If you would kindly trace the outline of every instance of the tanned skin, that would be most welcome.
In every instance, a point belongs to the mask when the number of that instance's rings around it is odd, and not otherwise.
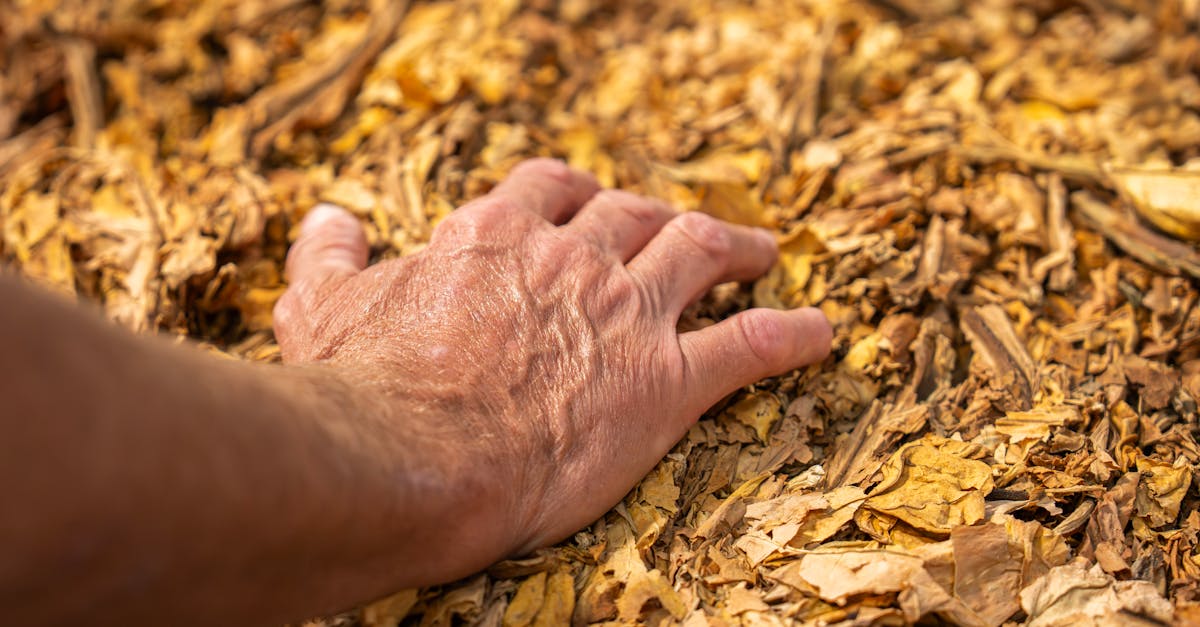
[[[290,288],[276,308],[276,330],[285,365],[259,365],[222,360],[162,339],[127,335],[87,310],[0,275],[0,541],[0,623],[8,625],[277,624],[341,610],[407,587],[442,583],[477,572],[495,561],[559,541],[603,515],[676,443],[707,408],[738,387],[824,359],[830,348],[831,327],[818,310],[749,310],[702,330],[679,334],[676,326],[682,310],[719,282],[756,279],[776,261],[777,249],[769,233],[674,210],[655,200],[599,187],[593,179],[551,160],[522,163],[494,192],[461,208],[439,225],[427,250],[367,268],[367,245],[359,224],[346,212],[324,205],[309,214],[287,259]]]

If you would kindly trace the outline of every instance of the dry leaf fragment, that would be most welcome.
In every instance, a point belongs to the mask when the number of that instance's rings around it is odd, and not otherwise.
[[[366,627],[392,627],[400,623],[410,612],[419,600],[419,591],[415,589],[409,589],[397,593],[386,598],[370,604],[364,607],[361,614],[362,621]]]
[[[1193,469],[1184,457],[1180,457],[1174,465],[1144,457],[1137,459],[1137,468],[1141,476],[1134,503],[1138,517],[1151,527],[1157,529],[1173,523],[1178,519],[1182,502],[1191,484]]]
[[[489,585],[488,578],[484,575],[480,575],[469,580],[466,584],[455,587],[433,602],[422,618],[420,623],[423,627],[427,626],[452,624],[455,616],[468,620],[478,616],[482,613]]]
[[[574,579],[569,572],[559,571],[549,576],[546,586],[544,600],[541,608],[532,624],[536,627],[554,627],[567,624],[573,614],[575,602]]]
[[[823,600],[841,606],[847,605],[854,596],[896,594],[905,619],[911,624],[923,616],[940,611],[960,612],[961,605],[930,577],[921,559],[913,555],[893,551],[879,550],[871,551],[848,550],[844,551],[824,551],[807,554],[800,560],[773,571],[768,577],[803,591],[811,588]]]
[[[889,528],[888,519],[901,521],[921,531],[943,537],[959,526],[975,524],[984,518],[985,510],[984,498],[993,488],[991,470],[986,463],[966,457],[976,452],[971,445],[927,435],[923,440],[902,446],[882,467],[883,478],[863,504],[854,517],[864,531],[878,533],[879,527],[867,522],[870,517],[882,518],[883,528]]]
[[[659,570],[653,570],[638,576],[627,583],[617,602],[618,618],[623,621],[633,621],[637,619],[648,602],[655,600],[676,619],[681,619],[687,614],[687,608],[671,586],[669,581]]]
[[[1070,556],[1070,549],[1062,538],[1035,522],[1025,522],[1007,516],[987,524],[956,528],[951,534],[949,542],[953,549],[953,595],[972,610],[981,623],[990,627],[999,627],[1021,608],[1017,598],[1021,589],[1041,578],[1053,567],[1066,563]]]
[[[870,407],[858,420],[855,428],[836,449],[827,465],[826,486],[837,487],[859,484],[874,475],[883,462],[881,456],[904,436],[920,431],[927,423],[930,409],[924,404],[906,407],[884,406],[877,402]]]
[[[767,444],[771,427],[783,416],[783,407],[781,402],[775,394],[764,391],[756,391],[747,395],[727,410],[734,419],[752,428],[761,443]]]
[[[756,567],[773,555],[781,551],[783,547],[780,543],[774,540],[765,533],[760,531],[750,531],[734,540],[734,547],[742,552],[751,567]]]
[[[1025,410],[1031,407],[1038,379],[1036,366],[1024,345],[1018,337],[1009,317],[1001,307],[993,305],[962,310],[961,326],[964,335],[970,340],[976,355],[990,372],[992,378],[991,384],[998,387],[1008,385],[1016,392],[1016,409]]]
[[[773,571],[769,577],[800,590],[814,590],[823,600],[840,605],[846,605],[850,597],[863,594],[882,594],[900,592],[924,568],[921,559],[911,555],[884,550],[864,551],[829,551],[806,554],[798,561],[792,562]]]
[[[1171,170],[1110,166],[1105,170],[1112,181],[1143,217],[1168,234],[1192,241],[1200,241],[1200,171]]]
[[[818,515],[806,517],[803,523],[790,541],[790,545],[801,548],[827,541],[838,533],[846,524],[850,522],[865,499],[865,492],[857,486],[845,486],[821,495],[828,503],[829,508]]]
[[[536,617],[544,602],[546,594],[546,586],[547,572],[539,572],[529,577],[521,583],[506,610],[502,622],[502,627],[525,627],[531,624]]]
[[[661,463],[639,484],[637,491],[639,500],[664,510],[672,514],[678,510],[678,502],[680,490],[675,480],[675,473],[679,463],[667,460]]]
[[[815,257],[827,250],[825,244],[819,236],[807,228],[803,228],[787,236],[779,244],[780,251],[778,263],[761,279],[754,284],[754,299],[756,306],[786,309],[806,302],[805,289],[809,286]]]
[[[1090,226],[1129,254],[1150,266],[1172,274],[1184,272],[1194,277],[1200,277],[1200,255],[1189,245],[1161,235],[1143,227],[1135,220],[1114,210],[1087,191],[1079,191],[1071,194],[1071,202]]]
[[[193,231],[180,241],[167,244],[162,251],[161,273],[167,286],[173,289],[192,277],[205,274],[215,269],[216,263],[217,244],[214,239],[200,235],[199,231]]]
[[[1017,597],[1022,585],[1021,565],[1023,556],[1018,547],[1013,547],[1010,543],[1008,534],[1004,526],[992,524],[955,528],[949,537],[954,550],[954,595],[977,613],[984,624],[994,627],[1000,625],[1020,608]]]
[[[1081,559],[1055,568],[1047,575],[1020,592],[1021,606],[1029,617],[1026,624],[1030,627],[1078,627],[1083,626],[1104,627],[1165,625],[1172,622],[1173,611],[1170,603],[1159,595],[1151,583],[1144,581],[1117,581],[1095,565],[1089,570]]]
[[[592,570],[591,574],[584,583],[571,621],[573,625],[583,625],[611,619],[617,617],[616,599],[621,591],[619,582],[607,576],[602,569],[597,568]]]
[[[1163,409],[1168,406],[1180,384],[1180,375],[1177,370],[1164,363],[1148,360],[1136,355],[1125,355],[1120,362],[1122,371],[1129,382],[1138,386],[1140,399],[1146,409],[1153,410]]]
[[[765,612],[771,609],[763,600],[758,591],[748,590],[746,584],[742,583],[730,588],[724,603],[726,613],[730,616],[738,616],[747,612]]]
[[[1008,436],[1011,443],[1016,444],[1029,441],[1044,441],[1049,440],[1052,427],[1059,427],[1078,419],[1079,412],[1075,407],[1069,406],[1040,406],[1026,412],[1017,411],[1007,412],[1003,418],[997,419],[995,423],[996,431]]]
[[[745,515],[747,519],[759,521],[763,523],[755,527],[768,530],[770,526],[786,523],[799,523],[805,520],[810,511],[828,509],[829,503],[821,493],[793,493],[783,495],[776,498],[747,505]]]
[[[745,512],[744,500],[757,489],[769,475],[769,473],[762,473],[745,482],[724,499],[718,507],[702,522],[697,526],[694,534],[696,537],[713,538],[722,528],[727,529],[739,522]]]

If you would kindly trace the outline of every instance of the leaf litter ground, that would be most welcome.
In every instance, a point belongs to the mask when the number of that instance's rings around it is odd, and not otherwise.
[[[752,286],[722,285],[686,314],[682,327],[699,328],[748,307],[819,306],[836,325],[834,354],[825,363],[741,390],[716,407],[611,513],[567,542],[453,585],[405,592],[313,625],[642,623],[655,625],[912,624],[1149,625],[1200,621],[1197,401],[1200,396],[1200,251],[1200,4],[1196,0],[768,1],[298,1],[63,0],[0,5],[0,256],[42,285],[98,303],[114,321],[136,331],[187,335],[232,358],[275,361],[270,308],[284,289],[280,265],[300,217],[319,200],[339,203],[361,216],[378,259],[417,252],[451,208],[490,189],[520,158],[558,156],[612,184],[780,234],[781,264]]]

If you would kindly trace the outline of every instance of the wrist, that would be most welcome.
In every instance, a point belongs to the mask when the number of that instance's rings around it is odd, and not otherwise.
[[[344,487],[353,494],[349,502],[354,517],[374,520],[355,533],[368,542],[370,555],[394,555],[396,572],[425,578],[396,582],[404,587],[442,583],[471,574],[513,553],[521,543],[510,494],[515,481],[503,462],[509,457],[498,452],[497,436],[479,426],[489,418],[452,404],[421,402],[395,381],[378,382],[337,366],[308,366],[294,369],[320,397],[317,421],[327,433],[335,456],[355,468],[355,480]]]

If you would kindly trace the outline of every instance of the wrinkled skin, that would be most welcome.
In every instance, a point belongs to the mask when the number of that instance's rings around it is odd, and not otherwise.
[[[739,387],[825,358],[832,331],[818,310],[750,310],[703,330],[680,334],[676,328],[682,310],[719,282],[756,279],[774,263],[777,253],[773,237],[765,231],[727,224],[699,213],[678,214],[658,201],[598,187],[594,180],[555,161],[535,160],[523,164],[490,194],[459,209],[438,226],[428,247],[417,255],[367,267],[367,246],[358,223],[343,211],[325,205],[311,212],[287,261],[291,287],[276,309],[276,330],[286,363],[331,365],[364,394],[382,416],[379,432],[402,450],[420,440],[432,454],[420,464],[438,469],[447,490],[468,492],[478,520],[468,525],[476,540],[463,553],[462,575],[493,560],[560,540],[601,516],[659,461],[709,406]]]

